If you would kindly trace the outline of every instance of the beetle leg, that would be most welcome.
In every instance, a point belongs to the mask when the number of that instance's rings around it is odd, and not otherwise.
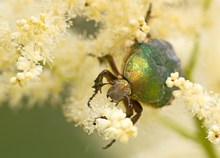
[[[116,139],[113,139],[111,142],[104,147],[102,148],[105,149],[106,149],[112,146],[112,143],[113,145],[116,141]],[[102,116],[95,118],[95,119],[93,123],[93,125],[96,125],[96,119],[108,119],[104,116]]]
[[[125,96],[126,100],[127,100],[127,104],[129,108],[132,108],[133,106],[131,102],[130,96]]]
[[[123,100],[126,110],[126,117],[131,118],[132,123],[135,124],[140,117],[143,109],[142,108],[141,104],[137,101],[135,100],[130,100],[130,104],[132,105],[129,105],[129,103],[127,99],[125,99]],[[133,109],[136,113],[132,118],[133,113]]]
[[[113,145],[116,141],[116,139],[113,139],[111,142],[104,147],[102,148],[105,149],[106,149],[112,146],[112,143]]]
[[[96,120],[99,119],[103,119],[107,120],[106,116],[99,116],[101,117],[96,117],[94,121],[93,120],[93,125],[96,125]]]
[[[134,100],[130,100],[130,97],[128,101],[127,97],[126,99],[123,99],[124,104],[126,109],[126,117],[132,118],[131,119],[132,123],[135,124],[140,117],[141,116],[142,108],[141,104],[138,101]],[[112,143],[113,145],[116,141],[114,138],[109,144],[102,148],[105,149],[106,149],[112,146]],[[133,108],[136,113],[133,117],[131,117],[133,114]],[[132,105],[129,105],[130,104]]]
[[[131,100],[131,104],[133,105],[133,108],[136,113],[131,119],[131,120],[133,123],[134,124],[137,122],[140,117],[142,113],[143,109],[141,105],[138,101],[134,100]]]
[[[98,58],[99,62],[102,63],[106,60],[110,66],[115,75],[119,76],[120,74],[119,70],[118,69],[112,56],[113,55],[107,54],[106,55],[99,57]]]
[[[115,106],[119,106],[117,105],[121,102],[119,101],[115,104]]]
[[[112,143],[113,145],[116,141],[116,139],[113,139],[111,142],[104,147],[102,148],[105,149],[106,149],[112,146]],[[95,119],[93,123],[93,125],[96,125],[96,120],[99,119],[108,119],[104,116],[102,116],[95,118]]]
[[[121,75],[118,69],[112,56],[113,55],[107,54],[103,56],[100,56],[100,57],[93,54],[89,54],[90,56],[97,57],[99,61],[100,64],[102,64],[107,61],[115,75],[117,76]]]
[[[115,79],[116,79],[118,78],[114,75],[108,70],[103,70],[94,81],[96,83],[91,87],[95,89],[94,92],[94,94],[90,97],[88,102],[87,104],[90,108],[90,103],[91,101],[95,96],[98,92],[99,90],[101,94],[101,90],[102,86],[106,85],[107,84],[112,84]],[[103,78],[105,77],[107,79],[108,83],[103,83]]]
[[[123,99],[123,102],[125,106],[126,110],[126,116],[127,118],[131,118],[131,117],[133,114],[133,108],[131,105],[130,107],[127,99]]]

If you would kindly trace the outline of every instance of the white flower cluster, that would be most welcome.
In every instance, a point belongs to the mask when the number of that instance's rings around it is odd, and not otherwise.
[[[16,49],[16,50],[19,55],[17,62],[17,75],[11,78],[10,82],[14,84],[18,83],[22,86],[28,83],[29,81],[38,79],[38,77],[41,73],[43,68],[42,64],[45,65],[46,61],[49,65],[53,62],[53,58],[50,52],[58,45],[58,39],[62,37],[66,30],[67,25],[66,25],[64,17],[65,11],[60,11],[60,10],[55,13],[52,11],[48,11],[48,13],[42,14],[38,17],[32,16],[27,19],[20,19],[16,21],[16,31],[11,33],[11,38],[12,44]]]
[[[95,122],[95,128],[97,132],[101,135],[103,139],[107,140],[112,139],[118,140],[123,143],[127,143],[130,138],[133,138],[137,136],[137,127],[134,126],[130,118],[126,118],[126,115],[122,110],[115,107],[116,108],[106,108],[105,111],[106,113],[103,114],[103,116],[99,117],[96,118],[94,124]]]
[[[150,28],[145,21],[144,17],[141,17],[137,20],[133,19],[132,18],[129,22],[131,26],[132,30],[136,30],[136,34],[135,35],[138,42],[140,42],[144,41],[147,35],[147,34],[150,30]]]
[[[208,130],[208,135],[207,137],[211,142],[216,144],[216,143],[220,144],[220,99],[218,95],[213,93],[214,92],[209,92],[200,85],[195,83],[190,82],[189,80],[185,80],[183,77],[179,77],[179,72],[174,72],[176,73],[172,73],[170,77],[168,78],[166,82],[167,86],[171,88],[175,86],[179,88],[179,89],[173,92],[173,94],[179,103],[182,103],[187,106],[191,113],[195,116],[201,120],[203,120],[205,126]]]
[[[129,21],[129,25],[126,27],[122,27],[122,32],[128,34],[130,34],[130,36],[125,42],[125,46],[128,47],[132,46],[134,44],[134,40],[132,39],[136,39],[138,42],[142,42],[146,39],[148,32],[149,34],[150,28],[147,24],[144,18],[145,17],[140,17],[137,19],[132,19]]]
[[[85,129],[89,134],[94,132],[92,131],[96,130],[99,135],[102,139],[107,140],[114,139],[119,141],[123,143],[127,143],[131,137],[132,138],[133,138],[137,136],[137,127],[133,125],[133,124],[130,118],[126,118],[126,114],[120,109],[116,107],[113,105],[98,106],[95,105],[91,107],[93,108],[89,108],[89,116],[83,123],[83,125]]]
[[[133,124],[130,118],[126,118],[126,114],[121,109],[117,107],[116,108],[114,104],[108,104],[102,105],[98,104],[100,105],[93,105],[92,108],[88,107],[87,105],[85,106],[69,105],[65,107],[64,112],[65,115],[69,121],[73,121],[78,125],[82,125],[86,133],[91,134],[96,131],[100,137],[104,140],[115,140],[119,141],[123,143],[127,143],[131,137],[132,138],[133,138],[137,136],[137,127],[133,125]]]
[[[93,39],[94,43],[89,47],[89,51],[93,53],[100,54],[104,52],[106,53],[110,53],[114,54],[125,51],[125,48],[130,48],[131,45],[134,44],[135,40],[141,42],[145,40],[148,32],[150,31],[150,28],[145,21],[145,17],[149,4],[147,1],[141,1],[143,0],[138,1],[126,0],[115,1],[101,0],[79,0],[81,1],[76,0],[74,3],[76,7],[75,9],[77,15],[85,17],[89,20],[93,20],[102,25],[99,32],[94,40]],[[139,9],[133,9],[137,7]]]

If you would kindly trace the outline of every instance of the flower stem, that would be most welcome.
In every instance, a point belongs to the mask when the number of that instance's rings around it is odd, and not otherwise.
[[[197,140],[202,146],[206,152],[207,156],[210,158],[216,158],[219,156],[217,156],[212,144],[206,139],[207,131],[206,133],[206,128],[202,128],[203,124],[202,121],[197,118],[194,119],[194,120],[198,129],[199,129],[197,135]]]
[[[192,77],[193,72],[195,68],[195,64],[196,65],[200,50],[199,52],[199,48],[200,46],[199,43],[199,37],[197,36],[195,40],[191,55],[190,59],[185,69],[185,73],[188,79],[191,79]]]
[[[194,133],[184,127],[182,127],[182,126],[178,124],[174,121],[173,120],[168,118],[169,117],[165,117],[161,116],[160,118],[159,116],[159,120],[162,124],[163,125],[164,125],[170,129],[175,131],[180,135],[188,139],[191,139],[195,141],[199,141],[196,139],[198,139],[196,135],[197,134],[192,134]]]
[[[204,0],[203,5],[203,10],[206,11],[208,10],[212,2],[212,0]]]

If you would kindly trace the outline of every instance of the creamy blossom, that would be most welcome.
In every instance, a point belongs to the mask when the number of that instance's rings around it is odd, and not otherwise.
[[[168,87],[172,88],[173,87],[178,87],[179,89],[174,91],[173,94],[175,98],[178,103],[186,105],[190,112],[199,119],[203,121],[205,126],[208,130],[208,134],[207,138],[212,142],[216,144],[220,144],[220,129],[220,99],[219,95],[212,92],[208,91],[199,84],[190,82],[189,80],[185,80],[183,77],[179,77],[179,76],[178,72],[176,72],[171,74],[171,76],[167,79],[166,83]]]
[[[10,36],[12,44],[17,50],[17,52],[20,56],[17,61],[17,68],[18,72],[16,76],[11,78],[12,83],[18,83],[23,86],[32,80],[39,80],[39,75],[43,72],[43,68],[42,64],[48,63],[50,65],[53,61],[53,56],[50,52],[57,46],[63,35],[65,35],[68,25],[65,18],[65,11],[61,11],[56,13],[58,15],[54,15],[54,11],[57,6],[53,6],[48,12],[42,13],[37,17],[36,16],[32,16],[26,19],[18,19],[16,22],[16,31],[12,32]]]
[[[91,108],[84,104],[84,108],[79,106],[75,106],[70,104],[65,108],[65,116],[71,121],[75,121],[78,125],[82,126],[87,133],[90,134],[96,131],[102,139],[107,140],[112,140],[114,139],[119,141],[123,143],[128,143],[129,139],[133,138],[137,136],[137,127],[133,125],[133,124],[130,118],[126,118],[126,114],[119,108],[114,105],[109,104],[107,105],[93,105]],[[81,109],[81,115],[76,116],[78,112],[77,107]]]

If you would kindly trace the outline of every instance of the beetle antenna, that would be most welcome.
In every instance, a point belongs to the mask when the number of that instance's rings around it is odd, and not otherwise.
[[[116,141],[116,139],[113,139],[111,142],[104,147],[102,148],[105,149],[106,149],[112,146]]]

